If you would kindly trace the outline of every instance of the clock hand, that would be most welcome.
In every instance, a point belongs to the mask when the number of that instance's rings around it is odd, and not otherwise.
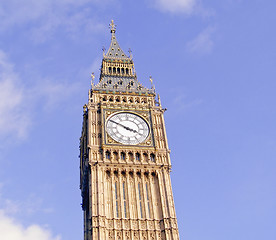
[[[139,135],[143,135],[136,130],[130,128],[119,123],[112,120],[109,120],[112,122],[126,129],[127,130],[131,131],[135,133],[138,133]]]
[[[130,128],[119,123],[112,120],[109,120],[112,122],[126,129],[127,130],[133,131],[132,130],[131,128],[130,130]]]

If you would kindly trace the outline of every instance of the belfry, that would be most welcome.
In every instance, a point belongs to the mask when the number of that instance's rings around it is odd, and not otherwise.
[[[120,47],[115,36],[116,28],[112,19],[110,26],[111,32],[111,43],[108,51],[103,56],[99,82],[95,85],[93,73],[88,102],[83,108],[83,122],[80,143],[80,186],[82,198],[82,205],[84,220],[84,240],[160,240],[178,240],[179,236],[172,192],[170,176],[171,167],[170,152],[167,141],[163,114],[165,110],[161,106],[160,97],[156,95],[154,86],[146,89],[137,79],[132,56],[127,56]]]

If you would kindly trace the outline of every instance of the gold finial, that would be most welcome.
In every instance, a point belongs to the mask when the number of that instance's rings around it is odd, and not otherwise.
[[[153,80],[152,76],[150,76],[151,88],[151,89],[155,89],[155,86],[153,84]]]
[[[93,71],[91,74],[91,87],[95,86],[94,85],[94,82],[95,76]]]
[[[132,51],[129,47],[128,53],[129,51],[129,57],[132,58]]]
[[[83,107],[83,113],[86,113],[87,109],[87,105],[85,104]]]
[[[159,93],[158,95],[158,101],[160,107],[161,105],[161,101]]]
[[[113,20],[111,20],[111,24],[110,22],[109,26],[111,30],[111,33],[115,33],[116,31],[116,25],[115,25]]]

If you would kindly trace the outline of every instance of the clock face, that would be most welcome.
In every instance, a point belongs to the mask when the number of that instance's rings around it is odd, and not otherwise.
[[[132,113],[121,112],[113,115],[107,120],[106,126],[107,132],[114,140],[123,144],[131,145],[135,145],[140,143],[146,140],[149,134],[149,127],[145,120],[137,115]]]

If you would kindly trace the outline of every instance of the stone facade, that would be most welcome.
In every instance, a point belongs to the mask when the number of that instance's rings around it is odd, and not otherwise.
[[[94,76],[92,75],[91,87],[88,103],[84,105],[82,133],[80,140],[80,185],[82,197],[82,207],[84,214],[84,240],[106,240],[110,239],[123,240],[152,240],[156,239],[177,240],[179,236],[171,186],[170,175],[171,168],[170,151],[168,147],[163,114],[165,110],[162,108],[159,96],[157,101],[154,86],[150,89],[143,87],[137,80],[132,57],[125,54],[120,48],[115,36],[115,26],[112,20],[111,26],[111,44],[109,50],[103,56],[100,79],[98,84],[94,85]],[[150,129],[146,140],[136,145],[121,144],[113,139],[106,131],[106,123],[109,117],[119,112],[135,114],[144,120]]]

